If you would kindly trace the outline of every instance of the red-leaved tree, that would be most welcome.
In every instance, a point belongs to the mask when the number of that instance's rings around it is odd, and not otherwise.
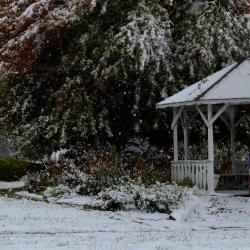
[[[76,21],[79,16],[87,11],[91,11],[95,6],[95,1],[89,0],[19,0],[9,3],[1,4],[0,9],[0,73],[9,72],[11,71],[24,73],[29,70],[30,66],[34,64],[39,57],[39,56],[49,44],[52,37],[70,27],[74,21]]]

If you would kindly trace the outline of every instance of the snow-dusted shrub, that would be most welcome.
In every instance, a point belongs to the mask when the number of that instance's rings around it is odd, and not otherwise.
[[[66,186],[80,194],[88,195],[96,194],[110,186],[118,183],[120,179],[125,178],[126,175],[120,165],[120,159],[117,151],[111,148],[107,148],[106,150],[89,150],[88,152],[84,152],[81,158],[73,160],[68,159],[67,153],[62,157],[58,157],[54,152],[52,158],[56,161],[51,161],[47,162],[45,169],[39,172],[28,174],[27,181],[31,191],[42,191],[49,187],[56,187],[61,185]]]
[[[125,209],[137,209],[144,210],[149,212],[153,212],[170,213],[172,209],[176,208],[186,200],[190,198],[190,193],[189,189],[180,186],[168,184],[161,183],[157,183],[146,188],[144,185],[140,184],[130,183],[125,184],[116,186],[108,189],[98,194],[100,199],[104,200],[105,204],[105,209],[110,210],[117,210],[118,208]]]
[[[151,185],[157,181],[161,182],[165,182],[170,181],[170,159],[166,151],[160,150],[156,148],[151,145],[148,139],[132,138],[134,139],[129,140],[126,147],[124,151],[124,164],[126,168],[130,170],[130,174],[134,179],[139,178],[146,185]]]
[[[85,153],[83,163],[78,166],[81,171],[88,175],[88,177],[84,183],[79,190],[82,194],[96,194],[107,187],[118,183],[122,177],[126,175],[123,168],[121,164],[120,156],[116,149],[108,147],[107,149],[99,150],[91,150]]]
[[[45,196],[55,196],[64,195],[73,192],[80,194],[94,194],[100,192],[102,185],[95,177],[85,173],[74,164],[67,164],[62,162],[60,163],[53,163],[47,164],[45,168],[41,171],[37,172],[29,172],[25,179],[30,192],[34,192],[41,193]]]
[[[39,192],[43,191],[49,187],[55,187],[61,185],[66,185],[71,188],[73,188],[83,181],[85,176],[78,170],[74,164],[66,163],[47,163],[44,169],[40,171],[30,172],[28,174],[26,178],[27,185],[29,189],[29,191],[34,192]]]
[[[78,149],[77,153],[70,150],[61,150],[53,153],[51,157],[47,157],[47,161],[45,169],[35,173],[29,173],[27,180],[30,187],[30,190],[35,191],[43,190],[48,187],[54,187],[60,185],[65,185],[72,189],[77,189],[77,193],[85,195],[94,195],[114,185],[118,185],[131,179],[135,182],[141,182],[147,186],[151,185],[157,181],[164,182],[169,181],[170,175],[170,165],[167,164],[165,153],[151,146],[148,140],[142,141],[144,140],[134,139],[128,143],[128,145],[124,151],[120,152],[115,147],[108,147],[105,149],[93,150],[84,150]]]
[[[61,185],[59,185],[55,187],[49,187],[43,192],[43,196],[46,197],[50,197],[57,198],[67,195],[65,194],[70,195],[72,193],[72,189],[71,189],[67,186]]]
[[[186,189],[176,185],[165,184],[161,183],[157,183],[155,184],[150,187],[143,190],[139,193],[138,192],[135,198],[135,204],[138,209],[146,210],[152,212],[158,211],[159,212],[166,213],[170,213],[173,208],[177,208],[184,200],[188,198],[188,193]]]
[[[148,140],[144,140],[140,138],[133,138],[129,140],[124,151],[124,154],[125,158],[129,160],[130,159],[139,156],[144,155],[150,150],[150,146],[151,146]]]
[[[143,186],[136,184],[131,180],[119,185],[115,185],[111,187],[106,189],[98,194],[98,197],[104,201],[104,208],[108,210],[115,210],[119,207],[123,210],[131,208],[135,208],[134,202],[134,198],[139,191]]]

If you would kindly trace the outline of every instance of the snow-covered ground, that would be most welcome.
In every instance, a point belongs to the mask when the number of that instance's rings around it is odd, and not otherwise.
[[[152,214],[137,211],[123,212],[106,212],[82,210],[79,206],[75,208],[67,205],[61,205],[23,199],[16,199],[4,197],[0,197],[0,249],[8,250],[9,249],[47,249],[45,250],[70,249],[141,249],[145,250],[152,249],[240,249],[250,249],[250,198],[236,197],[224,195],[217,195],[215,196],[208,196],[200,198],[200,202],[196,202],[195,211],[187,217],[185,221],[172,221],[167,219],[168,215],[156,213]]]
[[[23,181],[9,182],[0,181],[0,190],[13,189],[23,188],[25,185],[25,183]]]

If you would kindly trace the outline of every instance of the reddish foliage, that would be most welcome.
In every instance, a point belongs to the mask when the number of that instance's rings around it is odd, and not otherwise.
[[[231,4],[238,9],[240,9],[246,12],[246,13],[250,13],[250,0],[230,0]]]
[[[20,1],[20,0],[0,6],[0,71],[12,71],[25,72],[34,64],[53,37],[54,33],[62,32],[74,22],[74,18],[77,12],[78,15],[87,11],[91,11],[94,6],[91,0],[75,0],[71,1],[63,0],[34,0]]]

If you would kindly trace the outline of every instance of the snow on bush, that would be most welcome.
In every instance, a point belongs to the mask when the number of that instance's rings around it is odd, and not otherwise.
[[[68,158],[70,153],[69,151],[61,149],[52,153],[51,157],[47,157],[45,163],[46,167],[39,172],[29,173],[27,179],[27,185],[32,192],[42,192],[49,187],[66,186],[80,194],[87,195],[95,195],[106,188],[118,183],[122,178],[126,178],[126,174],[122,166],[120,166],[120,159],[118,154],[112,147],[104,150],[91,150],[86,152],[82,152],[81,158],[76,159]]]
[[[52,162],[56,163],[60,161],[60,160],[64,158],[64,156],[67,152],[67,150],[65,149],[62,149],[52,152],[50,159]]]
[[[123,163],[126,169],[129,169],[131,174],[135,180],[139,180],[147,186],[155,183],[156,181],[164,183],[169,181],[171,176],[170,169],[170,164],[168,152],[161,150],[157,149],[156,147],[152,146],[148,138],[144,140],[140,138],[135,137],[129,140],[124,150],[123,157]]]
[[[46,199],[53,201],[63,197],[64,198],[69,198],[73,196],[91,196],[98,201],[93,208],[96,209],[112,211],[123,210],[133,210],[137,209],[149,212],[171,213],[172,210],[178,207],[194,195],[200,195],[203,193],[196,188],[190,188],[164,183],[156,182],[154,185],[146,186],[138,179],[132,179],[127,175],[120,175],[113,177],[113,181],[111,181],[110,173],[115,173],[114,170],[107,173],[103,172],[104,177],[100,178],[101,171],[89,173],[84,172],[83,170],[78,168],[73,164],[63,164],[58,162],[47,167],[39,173],[30,174],[26,179],[30,191],[39,193]]]
[[[190,198],[192,194],[200,194],[196,190],[196,188],[192,189],[175,185],[161,183],[157,183],[147,188],[141,184],[129,183],[125,183],[125,184],[106,189],[105,191],[99,193],[98,197],[104,201],[104,208],[112,211],[117,210],[121,210],[135,209],[144,210],[148,212],[153,212],[170,213],[173,209],[177,208],[184,202]]]
[[[66,195],[70,195],[72,192],[72,191],[69,187],[62,185],[58,185],[60,186],[53,187],[49,187],[43,192],[43,196],[46,197],[50,197],[54,198],[58,197],[58,198]]]

